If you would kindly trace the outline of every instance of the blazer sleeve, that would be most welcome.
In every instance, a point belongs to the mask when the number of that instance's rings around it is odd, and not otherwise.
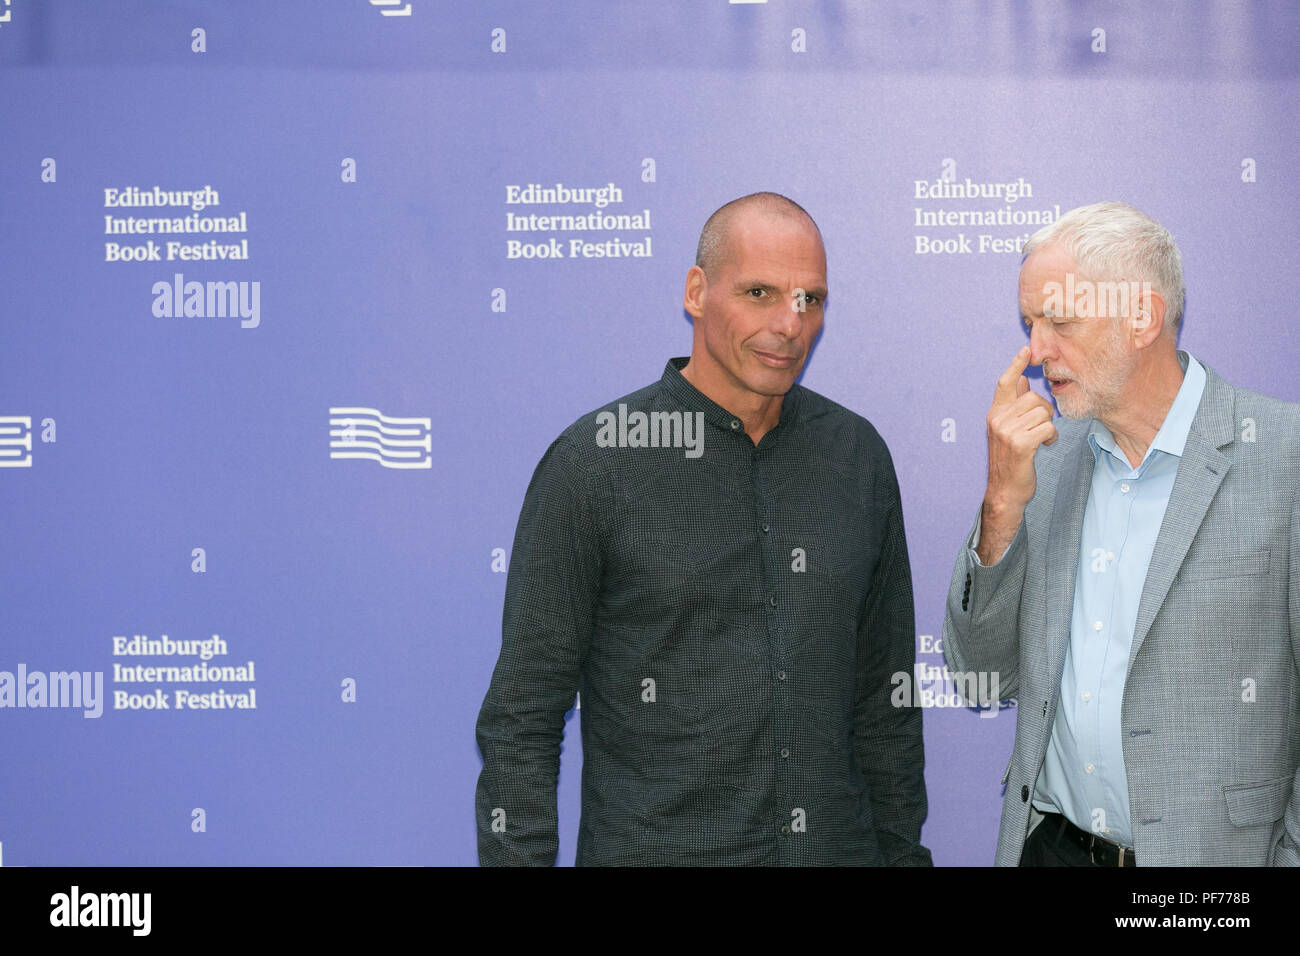
[[[1289,627],[1293,666],[1296,670],[1297,683],[1300,684],[1300,491],[1293,501],[1290,529],[1289,603]],[[1300,866],[1300,766],[1293,773],[1291,793],[1284,811],[1281,837],[1273,852],[1271,863],[1276,866]],[[1296,714],[1296,704],[1293,704],[1293,719]]]
[[[951,671],[998,673],[1000,693],[1007,698],[1018,693],[1020,603],[1028,562],[1028,511],[1008,549],[994,565],[984,566],[976,553],[981,527],[979,514],[957,557],[949,588],[942,632],[945,658]]]

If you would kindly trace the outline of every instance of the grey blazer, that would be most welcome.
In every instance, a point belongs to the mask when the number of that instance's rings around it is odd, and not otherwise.
[[[1122,702],[1121,721],[1135,855],[1139,865],[1300,865],[1300,407],[1228,385],[1206,366],[1207,382],[1182,456],[1140,601]],[[1031,802],[1055,717],[1071,619],[1082,524],[1094,463],[1087,437],[1089,422],[1059,420],[1059,440],[1036,454],[1037,489],[1015,538],[997,565],[980,566],[969,550],[979,519],[959,554],[948,594],[943,632],[945,656],[952,671],[997,671],[1004,697],[1018,697],[1017,732],[1006,774],[996,865],[1018,865],[1030,824]]]

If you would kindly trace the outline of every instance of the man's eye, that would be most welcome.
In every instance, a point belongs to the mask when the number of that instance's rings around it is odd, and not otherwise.
[[[820,298],[817,294],[806,293],[801,298],[808,304],[816,304],[820,302]]]
[[[749,295],[754,298],[761,298],[765,296],[766,292],[763,288],[753,288],[749,290]]]

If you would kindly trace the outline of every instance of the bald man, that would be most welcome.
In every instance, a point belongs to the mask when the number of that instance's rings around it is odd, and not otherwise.
[[[565,714],[580,691],[584,761],[578,865],[928,865],[931,857],[919,841],[926,808],[920,711],[893,703],[910,699],[914,650],[913,598],[898,484],[886,444],[867,420],[795,383],[821,330],[827,298],[826,259],[820,232],[808,213],[786,197],[761,192],[729,203],[709,217],[685,283],[684,304],[694,323],[691,356],[669,360],[660,380],[576,421],[548,448],[528,488],[512,552],[505,602],[502,649],[476,728],[484,765],[475,795],[480,863],[553,865],[557,851],[556,785]]]

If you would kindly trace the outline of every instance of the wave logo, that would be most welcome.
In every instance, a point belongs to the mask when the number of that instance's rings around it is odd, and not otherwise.
[[[405,17],[411,15],[411,7],[410,3],[402,4],[402,0],[368,0],[372,6],[381,8],[380,13],[386,17]]]
[[[384,415],[376,409],[365,407],[330,407],[330,459],[367,459],[379,462],[384,467],[402,469],[431,469],[431,418],[397,418]]]
[[[32,459],[31,418],[20,416],[0,416],[0,468],[11,467],[31,467]]]
[[[11,9],[10,11],[11,0],[0,0],[0,4],[3,4],[3,9],[0,13],[0,23],[8,23],[11,19]]]

